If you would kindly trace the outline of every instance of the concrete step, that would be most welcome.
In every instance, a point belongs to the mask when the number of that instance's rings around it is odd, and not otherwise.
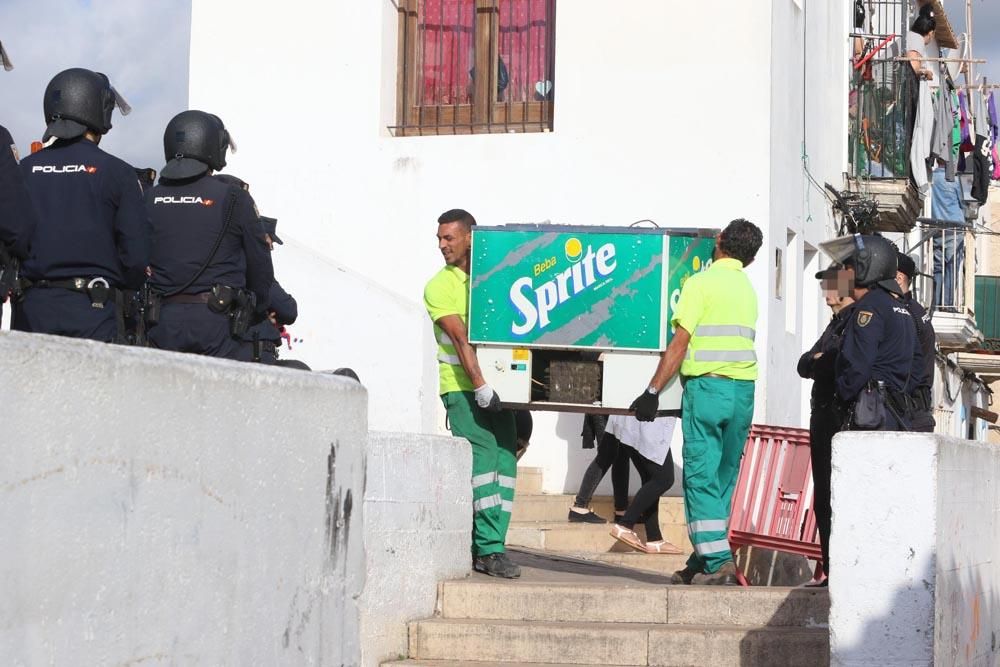
[[[409,633],[410,657],[420,660],[493,661],[501,663],[536,662],[560,664],[637,666],[641,665],[672,666],[775,665],[811,667],[829,664],[829,637],[826,628],[739,627],[711,625],[678,625],[627,623],[559,623],[532,621],[435,619],[411,623]],[[592,608],[579,608],[576,613],[584,618],[592,612]]]
[[[539,521],[566,521],[569,509],[574,504],[575,496],[567,494],[515,495],[512,522]],[[659,516],[661,523],[685,523],[683,499],[678,497],[666,497],[660,499]],[[592,498],[591,509],[607,520],[612,520],[614,515],[614,499],[605,495]]]
[[[588,524],[572,523],[565,520],[554,522],[512,522],[509,526],[506,545],[553,551],[583,553],[628,552],[633,550],[610,536],[610,524]],[[686,552],[692,550],[685,526],[681,524],[666,524],[661,521],[661,531],[664,538]],[[645,540],[645,531],[641,525],[636,525],[636,532]]]
[[[555,552],[549,551],[548,553],[599,563],[667,575],[671,574],[685,566],[689,554],[676,555],[666,554],[648,554],[631,551],[616,551],[600,553],[572,552]]]
[[[435,660],[407,660],[382,663],[383,667],[469,667],[469,662],[465,661]],[[551,663],[502,662],[488,661],[476,661],[473,667],[551,667]],[[568,665],[568,667],[585,667],[582,665]]]
[[[802,627],[826,626],[829,615],[829,598],[826,589],[762,587],[757,588],[695,586],[668,586],[631,583],[570,583],[500,582],[490,579],[478,578],[445,582],[440,589],[440,615],[446,619],[530,621],[568,623],[583,621],[599,623],[645,623],[679,625]]]
[[[524,467],[518,466],[517,471],[517,476],[515,488],[515,497],[523,495],[538,495],[542,493],[543,469],[539,467]]]

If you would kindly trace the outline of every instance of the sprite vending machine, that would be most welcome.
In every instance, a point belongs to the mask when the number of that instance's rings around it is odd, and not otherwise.
[[[539,225],[474,226],[470,276],[469,341],[476,346],[478,360],[485,378],[508,407],[612,414],[624,413],[650,380],[672,335],[670,323],[684,280],[711,265],[715,230]],[[665,413],[679,414],[681,389],[675,379],[660,394],[660,409]]]

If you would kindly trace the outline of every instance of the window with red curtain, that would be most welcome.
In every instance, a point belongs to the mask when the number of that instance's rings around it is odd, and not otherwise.
[[[392,128],[399,135],[546,131],[551,129],[554,88],[554,0],[400,0],[400,50],[398,78],[397,125]],[[485,72],[485,78],[479,80],[478,70]]]

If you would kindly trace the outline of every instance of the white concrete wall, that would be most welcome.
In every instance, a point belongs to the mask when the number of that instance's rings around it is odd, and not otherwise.
[[[194,0],[191,55],[191,106],[220,114],[241,145],[228,170],[248,180],[261,209],[283,221],[281,235],[419,306],[423,284],[442,265],[433,237],[438,213],[458,205],[471,211],[482,224],[550,220],[561,223],[621,225],[649,217],[663,226],[719,226],[743,216],[765,228],[766,246],[750,273],[761,299],[758,345],[764,371],[757,395],[757,421],[803,425],[798,397],[768,402],[769,377],[798,393],[787,352],[808,346],[799,326],[785,326],[785,306],[771,303],[774,242],[784,242],[786,229],[812,224],[823,215],[815,195],[804,214],[805,182],[801,169],[803,12],[792,1],[743,3],[721,0],[685,4],[637,0],[613,8],[597,0],[559,3],[556,22],[556,101],[553,133],[395,138],[385,129],[394,122],[397,42],[396,3],[307,0],[279,5],[261,0]],[[821,100],[812,128],[817,138],[809,147],[815,174],[840,174],[845,141],[846,54],[829,48],[844,48],[845,0],[828,3],[806,2],[810,29],[819,37],[806,79],[815,83],[808,98]],[[573,490],[592,453],[578,449],[579,416],[537,415],[533,450],[522,463],[545,467],[547,491]],[[413,388],[403,382],[372,388],[373,422],[380,428],[400,428],[383,421],[376,406],[410,405]],[[370,323],[400,339],[424,336],[405,315],[381,314]],[[327,295],[316,301],[301,299],[302,309],[338,311],[337,296]],[[334,346],[323,328],[302,349]],[[319,285],[329,280],[329,270],[316,265],[308,276]],[[444,427],[441,411],[424,405],[420,419],[437,414],[436,431]],[[820,317],[791,308],[795,319]],[[426,360],[411,359],[414,368],[423,368]]]
[[[433,615],[435,611],[438,581],[466,576],[470,572],[471,548],[472,496],[469,480],[471,475],[471,448],[466,440],[400,433],[371,433],[367,447],[367,479],[365,495],[365,541],[368,577],[361,601],[362,665],[376,667],[382,661],[408,655],[408,622]]]
[[[931,435],[842,433],[834,441],[833,503],[834,517],[831,551],[831,664],[856,667],[899,665],[994,665],[1000,660],[996,638],[1000,633],[1000,567],[996,557],[1000,543],[1000,493],[996,484],[1000,474],[1000,450],[983,443]]]
[[[369,406],[369,424],[373,429],[432,434],[443,424],[443,409],[438,398],[438,378],[435,358],[436,346],[426,312],[420,304],[400,296],[331,258],[284,236],[285,245],[277,246],[272,256],[281,284],[299,301],[299,319],[287,328],[292,338],[292,350],[282,347],[279,352],[281,358],[302,359],[315,370],[330,370],[347,365],[355,370],[372,397]]]
[[[150,661],[178,664],[357,664],[360,654],[358,597],[364,582],[362,517],[367,396],[362,387],[347,379],[185,355],[7,332],[0,334],[0,404],[4,405],[3,445],[0,449],[0,590],[0,653],[5,664],[133,664]]]

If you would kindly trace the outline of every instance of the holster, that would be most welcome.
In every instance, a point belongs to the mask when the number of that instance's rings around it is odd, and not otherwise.
[[[5,245],[0,244],[0,303],[6,300],[8,296],[17,297],[20,291],[19,279],[20,265],[20,260],[9,252]]]
[[[256,305],[256,296],[251,292],[246,290],[230,288],[226,288],[232,291],[232,298],[229,312],[230,324],[230,335],[238,338],[244,336],[249,329]]]
[[[853,430],[882,430],[886,424],[886,390],[883,382],[874,381],[869,383],[861,391],[850,410],[849,423],[849,428]]]
[[[152,290],[152,289],[147,283],[144,287],[141,293],[141,297],[142,319],[146,326],[155,326],[159,321],[162,304],[162,296]]]

